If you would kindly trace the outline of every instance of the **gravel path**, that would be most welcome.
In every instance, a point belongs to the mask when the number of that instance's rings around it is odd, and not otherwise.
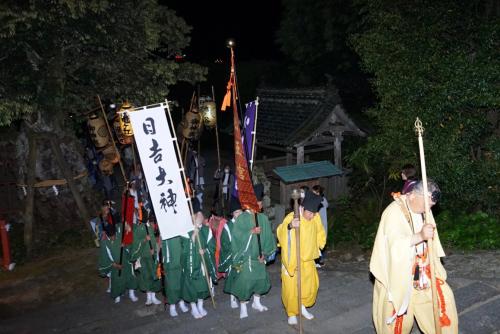
[[[208,316],[200,320],[194,320],[189,314],[181,314],[176,318],[171,318],[162,306],[144,306],[145,295],[141,293],[139,302],[133,303],[125,297],[116,306],[105,291],[105,281],[92,276],[87,293],[74,293],[71,298],[63,298],[54,302],[37,301],[35,308],[23,313],[11,312],[0,313],[0,333],[192,333],[297,333],[296,329],[288,326],[280,298],[279,260],[268,266],[273,286],[269,294],[263,297],[263,304],[269,307],[269,311],[260,314],[249,307],[249,318],[239,320],[239,311],[230,308],[228,296],[222,292],[222,284],[216,287],[216,310],[207,299]],[[371,307],[372,285],[368,269],[368,256],[334,252],[329,254],[326,266],[320,270],[320,288],[317,303],[310,311],[316,316],[312,321],[304,320],[304,333],[375,333],[371,321]],[[460,333],[488,334],[500,332],[500,251],[486,252],[449,252],[445,265],[449,277],[448,281],[455,293],[460,321]],[[0,311],[8,309],[9,305],[15,306],[15,299],[9,291],[31,293],[28,283],[22,283],[9,287],[5,280],[0,280]],[[88,266],[92,264],[92,257],[83,262]],[[415,327],[413,333],[421,333]]]

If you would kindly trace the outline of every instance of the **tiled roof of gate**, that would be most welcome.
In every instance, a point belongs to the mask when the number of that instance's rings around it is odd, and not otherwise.
[[[341,100],[334,88],[281,89],[265,88],[257,90],[257,95],[259,99],[257,133],[259,143],[274,144],[285,146],[291,146],[304,140],[314,132],[325,120],[331,113],[337,104],[341,104]]]

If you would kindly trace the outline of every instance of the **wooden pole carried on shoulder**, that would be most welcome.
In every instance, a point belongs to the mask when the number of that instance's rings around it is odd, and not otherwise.
[[[127,183],[128,182],[123,165],[120,153],[116,145],[107,117],[99,95],[97,95],[97,98],[104,118],[110,139],[112,143],[116,153],[118,155],[119,159],[119,164],[122,174],[125,183]]]
[[[297,282],[297,293],[299,325],[299,333],[302,334],[303,330],[302,319],[302,313],[301,306],[302,308],[301,281],[301,269],[300,246],[300,224],[299,227],[295,228],[296,250],[297,270],[296,274]],[[297,218],[300,220],[300,213],[298,201],[300,197],[300,193],[297,189],[293,189],[291,197],[294,201],[294,219]]]
[[[426,168],[424,151],[423,140],[423,135],[424,129],[418,116],[415,122],[415,130],[418,136],[418,140],[423,187],[425,212],[424,219],[424,224],[429,223],[428,218],[430,214],[430,205],[429,201]],[[427,241],[427,249],[430,266],[431,278],[432,301],[435,331],[436,334],[441,334],[441,330],[438,304],[437,288],[436,284],[437,284],[435,272],[435,266],[434,243],[432,238]]]

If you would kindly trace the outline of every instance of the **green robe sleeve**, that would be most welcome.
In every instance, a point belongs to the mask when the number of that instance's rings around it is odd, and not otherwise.
[[[109,240],[102,240],[99,254],[98,267],[99,275],[102,276],[107,276],[111,271],[113,262],[107,252],[111,253],[111,248],[109,242]]]
[[[232,238],[231,246],[233,257],[233,265],[238,265],[244,261],[248,258],[248,253],[252,250],[251,245],[252,240],[249,241],[250,238],[253,238],[251,234],[251,230],[254,226],[249,213],[243,213],[237,218],[232,231]]]
[[[260,238],[262,251],[266,257],[270,255],[276,251],[276,239],[272,231],[271,225],[266,215],[259,213],[257,216],[258,221],[261,228]]]
[[[227,272],[232,262],[231,260],[232,256],[231,245],[231,236],[232,222],[228,221],[221,234],[221,246],[218,272]]]
[[[209,227],[203,225],[200,231],[200,240],[203,248],[205,252],[204,253],[205,262],[207,266],[207,269],[214,283],[217,279],[216,269],[215,262],[215,239]]]
[[[134,224],[133,238],[133,242],[130,249],[130,256],[129,260],[132,262],[136,261],[137,259],[141,257],[143,251],[144,245],[144,241],[146,237],[146,232],[143,224],[138,225]]]

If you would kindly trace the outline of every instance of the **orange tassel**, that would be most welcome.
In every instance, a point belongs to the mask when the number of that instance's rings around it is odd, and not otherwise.
[[[230,107],[231,105],[231,90],[228,84],[228,89],[223,100],[221,108],[221,111],[225,111],[227,107]]]
[[[446,327],[451,325],[451,322],[449,318],[446,313],[446,305],[444,296],[441,287],[444,283],[445,282],[438,278],[436,278],[437,288],[437,290],[439,298],[440,309],[442,314],[440,318],[440,323],[441,327]]]
[[[160,280],[162,275],[161,269],[161,266],[158,264],[157,268],[156,275]]]
[[[403,317],[405,317],[402,314],[401,316],[397,316],[395,325],[395,329],[394,334],[401,334],[402,332]]]
[[[403,319],[404,315],[400,315],[402,316],[397,316],[396,319],[394,327],[394,334],[401,334],[402,332],[402,327]],[[396,313],[395,310],[393,310],[392,315],[393,315]]]
[[[142,207],[142,205],[143,207],[142,202],[139,202],[138,216],[138,220],[142,223],[143,219]]]

